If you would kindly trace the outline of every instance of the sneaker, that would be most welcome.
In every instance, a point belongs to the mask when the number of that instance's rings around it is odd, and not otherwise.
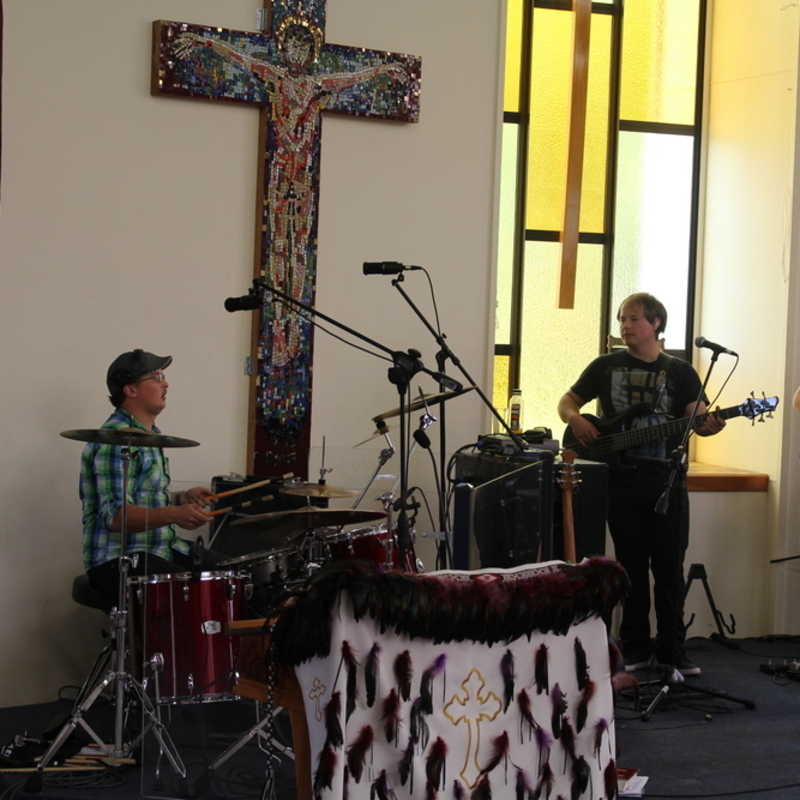
[[[652,663],[652,656],[650,652],[643,649],[627,651],[624,656],[625,672],[631,672],[646,668]]]

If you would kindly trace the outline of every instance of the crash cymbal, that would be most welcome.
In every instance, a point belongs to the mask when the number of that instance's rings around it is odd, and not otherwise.
[[[382,512],[347,509],[324,509],[313,507],[303,507],[303,508],[271,512],[239,518],[230,523],[229,527],[253,526],[262,525],[272,522],[289,523],[294,529],[299,531],[317,528],[375,521],[385,518],[386,515]]]
[[[431,407],[442,401],[445,401],[472,391],[472,387],[467,387],[462,390],[424,395],[413,400],[407,410],[413,412],[421,409],[427,406]],[[377,415],[372,418],[377,424],[380,421],[396,416],[400,414],[400,408],[398,407]]]
[[[329,498],[327,499],[354,497],[358,496],[359,490],[353,490],[316,483],[288,483],[280,488],[279,492],[285,495],[302,496],[312,498]]]
[[[121,428],[79,429],[63,431],[59,434],[63,437],[74,440],[92,443],[122,446],[132,446],[166,448],[171,447],[191,447],[198,446],[199,442],[193,440],[155,433],[132,427]]]

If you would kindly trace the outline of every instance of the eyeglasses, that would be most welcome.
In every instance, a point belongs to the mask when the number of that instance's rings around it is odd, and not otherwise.
[[[149,380],[155,381],[159,383],[166,383],[166,378],[165,374],[162,370],[158,370],[151,373],[140,378],[136,381],[137,383]]]

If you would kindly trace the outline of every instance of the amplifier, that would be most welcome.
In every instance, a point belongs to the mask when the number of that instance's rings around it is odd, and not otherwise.
[[[457,569],[469,569],[469,548],[471,540],[476,542],[481,566],[503,568],[552,558],[552,521],[554,485],[553,472],[554,453],[548,450],[531,448],[521,454],[505,455],[486,453],[460,453],[455,456],[456,482],[454,493],[453,566]]]

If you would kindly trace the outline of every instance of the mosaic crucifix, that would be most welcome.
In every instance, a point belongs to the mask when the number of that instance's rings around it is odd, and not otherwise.
[[[269,32],[246,32],[164,21],[154,22],[152,93],[246,103],[261,108],[254,273],[301,302],[313,303],[315,292],[322,110],[358,116],[412,122],[418,119],[421,60],[414,56],[324,43],[325,0],[276,0],[266,7],[271,17]],[[253,350],[254,377],[251,394],[248,469],[255,474],[273,475],[289,472],[307,475],[310,424],[313,329],[309,322],[276,302],[267,301],[254,325]]]

